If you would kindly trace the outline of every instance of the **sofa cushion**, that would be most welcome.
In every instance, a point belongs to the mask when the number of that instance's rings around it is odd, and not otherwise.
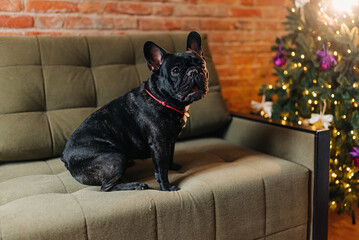
[[[178,172],[170,171],[169,180],[182,189],[176,192],[166,192],[158,191],[159,187],[155,179],[151,160],[137,160],[135,166],[129,169],[125,175],[126,181],[141,181],[146,183],[153,189],[141,191],[100,192],[100,187],[83,185],[75,181],[58,158],[42,161],[8,163],[1,166],[0,173],[0,235],[4,239],[20,239],[25,236],[29,239],[47,238],[66,239],[127,239],[129,235],[135,239],[237,239],[244,236],[248,239],[256,239],[268,236],[291,236],[294,232],[299,239],[304,239],[306,235],[307,211],[301,211],[308,207],[308,189],[309,173],[306,168],[291,162],[230,144],[224,140],[212,137],[181,142],[176,144],[175,161],[183,166]],[[23,230],[18,232],[18,226]]]
[[[120,96],[147,79],[150,74],[143,55],[143,46],[145,41],[152,40],[171,52],[184,52],[187,34],[172,33],[150,35],[150,34],[103,37],[90,36],[86,37],[0,37],[0,86],[0,150],[0,161],[18,161],[51,158],[60,156],[67,140],[71,134],[81,123],[86,117],[99,107]],[[210,91],[207,97],[191,106],[190,111],[191,116],[186,127],[180,138],[190,138],[215,131],[230,121],[230,116],[220,92],[219,80],[209,50],[205,35],[203,35],[203,47],[210,75]]]

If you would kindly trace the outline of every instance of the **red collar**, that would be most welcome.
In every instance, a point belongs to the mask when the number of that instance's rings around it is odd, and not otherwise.
[[[166,104],[165,102],[161,101],[154,96],[146,89],[144,90],[154,99],[159,103],[164,106],[173,110],[183,115],[186,115],[186,117],[189,117],[189,115],[187,111],[182,111],[175,108],[171,106]]]

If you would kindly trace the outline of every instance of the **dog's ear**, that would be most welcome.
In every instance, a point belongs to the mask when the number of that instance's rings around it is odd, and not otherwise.
[[[153,71],[158,70],[163,62],[164,57],[168,54],[167,53],[165,50],[158,46],[154,43],[150,41],[149,41],[144,44],[144,55],[148,66],[151,71]]]
[[[187,38],[187,50],[192,50],[194,51],[201,56],[203,56],[203,53],[201,45],[201,37],[199,33],[195,32],[190,32]]]

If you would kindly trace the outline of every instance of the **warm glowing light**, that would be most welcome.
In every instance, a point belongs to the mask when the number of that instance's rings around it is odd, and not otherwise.
[[[332,2],[333,8],[340,12],[350,12],[353,6],[357,4],[357,0],[344,0],[346,1],[340,0],[332,0]]]
[[[303,65],[300,63],[298,63],[298,67],[301,67]]]
[[[291,55],[294,56],[295,56],[295,52],[291,52]]]
[[[313,97],[317,97],[317,93],[316,92],[312,92]]]
[[[269,85],[268,88],[271,89],[274,87],[271,85]]]
[[[305,66],[304,65],[303,69],[305,72],[309,69]]]
[[[306,89],[305,91],[305,95],[309,95],[309,91]]]
[[[343,115],[342,118],[345,119],[346,119],[346,115]]]
[[[336,57],[338,55],[337,51],[335,51],[333,52]]]
[[[300,119],[298,122],[299,125],[302,125],[302,121]]]
[[[357,83],[353,83],[353,88],[357,88],[358,86],[358,84]]]
[[[317,99],[316,101],[315,99],[314,104],[317,105],[318,103]]]
[[[286,75],[288,74],[288,71],[284,70],[283,74],[284,72],[284,75]]]
[[[341,33],[337,30],[336,33],[338,35]]]
[[[329,84],[328,87],[329,88],[333,87]]]
[[[312,100],[310,98],[308,101],[309,104],[312,104]]]
[[[282,88],[284,90],[286,90],[287,86],[286,88],[286,85],[283,85]]]
[[[332,177],[335,178],[338,176],[334,173],[332,173]]]
[[[301,59],[304,59],[305,57],[305,55],[303,53],[301,56]]]
[[[351,51],[349,48],[347,51],[350,55]]]
[[[336,96],[333,94],[331,94],[331,97],[334,98]]]
[[[318,41],[321,41],[321,36],[319,36],[317,37]]]
[[[296,12],[295,8],[292,8],[291,10],[294,14]]]

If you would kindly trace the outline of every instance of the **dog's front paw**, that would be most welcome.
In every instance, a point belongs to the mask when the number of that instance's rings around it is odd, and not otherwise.
[[[164,191],[177,191],[181,189],[177,187],[176,186],[167,184],[165,185],[161,184],[161,190]]]
[[[169,191],[178,191],[181,189],[176,186],[172,185],[169,189]]]
[[[139,183],[135,188],[137,190],[145,190],[149,188],[147,184],[143,183]]]
[[[171,170],[178,171],[182,166],[178,164],[173,163],[169,166],[169,170]]]

